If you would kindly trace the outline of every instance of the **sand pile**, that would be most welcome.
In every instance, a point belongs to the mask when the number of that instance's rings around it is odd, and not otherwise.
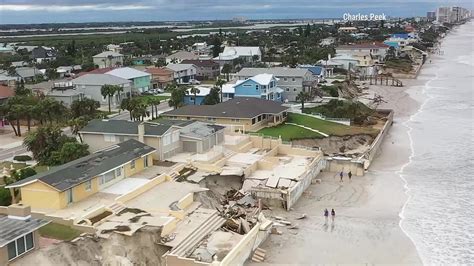
[[[35,251],[17,262],[12,265],[77,265],[81,266],[98,265],[165,265],[161,257],[169,248],[155,244],[160,242],[160,230],[155,228],[147,227],[138,231],[131,237],[118,234],[113,234],[107,239],[97,238],[90,236],[82,237],[73,242],[63,242]]]

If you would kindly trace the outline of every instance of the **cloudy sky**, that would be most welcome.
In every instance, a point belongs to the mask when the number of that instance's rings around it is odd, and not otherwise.
[[[425,15],[427,10],[432,10],[439,6],[448,5],[458,5],[473,8],[473,1],[466,0],[354,0],[0,0],[0,24],[25,23],[78,22],[131,21],[196,20],[230,19],[236,16],[243,16],[253,19],[276,18],[317,18],[340,17],[345,13],[384,13],[389,16],[408,16]]]

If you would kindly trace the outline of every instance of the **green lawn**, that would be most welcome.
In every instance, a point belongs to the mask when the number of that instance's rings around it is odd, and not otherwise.
[[[48,171],[48,166],[42,165],[37,165],[32,168],[38,173],[44,172]]]
[[[343,136],[361,134],[367,134],[375,136],[378,134],[378,130],[376,129],[365,127],[347,126],[342,124],[331,122],[308,116],[294,113],[288,113],[288,122],[306,126],[320,131],[329,135],[336,136]]]
[[[13,166],[13,168],[17,170],[20,169],[24,168],[28,166],[27,164],[22,162],[20,163],[15,163],[8,161],[3,161],[5,162],[0,162],[0,171],[3,171],[3,168],[6,167],[7,167],[9,170],[12,164]]]
[[[288,141],[300,139],[315,138],[323,138],[323,136],[315,132],[297,126],[291,125],[284,124],[276,126],[261,129],[257,133],[263,134],[267,136],[277,137],[281,136],[284,141]]]
[[[323,120],[308,116],[292,113],[288,113],[288,122],[305,126],[322,132],[332,136],[343,136],[361,134],[368,134],[374,136],[378,135],[378,130],[370,128],[349,126]],[[282,140],[288,141],[300,139],[323,138],[323,136],[317,133],[294,125],[283,124],[273,127],[264,128],[256,132],[268,136],[277,137],[281,136]]]
[[[82,232],[74,229],[68,226],[55,223],[49,223],[49,224],[39,229],[39,231],[40,235],[44,237],[49,238],[66,241],[70,241],[79,236]]]

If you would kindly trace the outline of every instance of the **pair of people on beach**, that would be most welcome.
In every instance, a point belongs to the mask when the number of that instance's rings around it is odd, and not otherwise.
[[[340,173],[340,181],[343,182],[343,179],[344,173],[342,170]],[[347,175],[348,175],[349,179],[350,181],[352,177],[352,174],[350,170]]]
[[[329,212],[327,208],[326,208],[324,212],[325,220],[325,224],[327,224],[329,215]],[[331,213],[332,222],[334,222],[335,216],[335,210],[333,209],[332,208]]]

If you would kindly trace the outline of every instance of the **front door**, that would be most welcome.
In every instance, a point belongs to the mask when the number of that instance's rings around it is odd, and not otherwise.
[[[73,201],[73,196],[72,189],[68,189],[70,190],[67,190],[66,194],[67,198],[67,204],[71,204]]]

